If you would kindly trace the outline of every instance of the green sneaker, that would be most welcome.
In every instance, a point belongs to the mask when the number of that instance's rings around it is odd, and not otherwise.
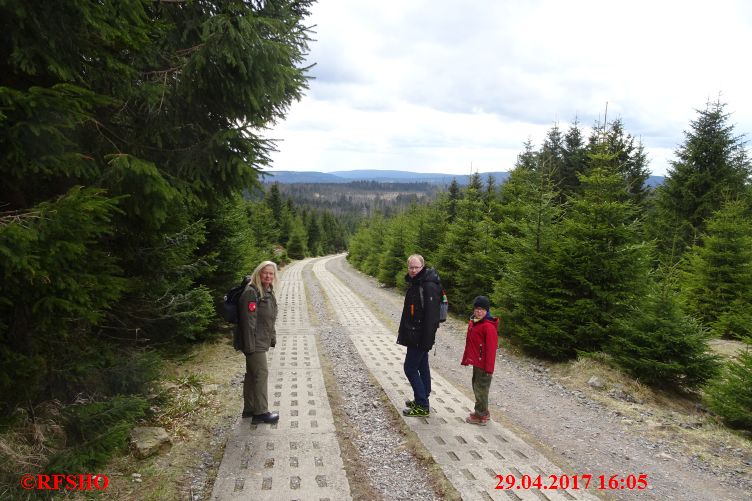
[[[403,415],[409,417],[425,417],[430,415],[430,410],[421,406],[416,404],[412,407],[407,408],[402,411]]]
[[[416,406],[416,404],[415,400],[409,400],[405,401],[405,406],[408,408],[412,408]]]

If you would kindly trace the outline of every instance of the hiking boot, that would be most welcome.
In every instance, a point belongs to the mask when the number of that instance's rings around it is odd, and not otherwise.
[[[252,419],[251,424],[256,424],[265,423],[272,424],[276,423],[279,419],[279,414],[276,412],[268,412],[258,415],[253,415]]]
[[[417,404],[414,405],[414,406],[406,408],[402,412],[404,416],[411,417],[426,417],[430,415],[430,410]]]
[[[467,417],[465,421],[468,423],[483,426],[487,424],[490,418],[490,414],[483,415],[479,415],[474,412]]]

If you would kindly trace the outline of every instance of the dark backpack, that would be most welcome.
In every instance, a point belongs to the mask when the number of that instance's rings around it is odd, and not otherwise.
[[[228,292],[224,297],[224,300],[220,308],[220,314],[225,321],[235,324],[237,324],[239,320],[238,315],[238,303],[241,295],[250,281],[251,281],[251,276],[245,276],[239,285],[232,288]]]
[[[442,287],[442,293],[439,312],[439,322],[442,323],[447,320],[448,312],[448,299],[446,293]],[[423,288],[420,285],[419,289],[421,304],[422,309],[424,306]]]

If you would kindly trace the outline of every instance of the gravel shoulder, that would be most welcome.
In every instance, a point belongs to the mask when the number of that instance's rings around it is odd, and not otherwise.
[[[665,401],[634,384],[615,383],[596,365],[578,362],[566,365],[548,365],[516,354],[502,346],[500,350],[489,400],[494,418],[511,428],[569,474],[620,475],[647,473],[649,481],[648,491],[600,491],[599,496],[616,499],[669,499],[695,501],[752,499],[752,446],[749,441],[718,428],[702,411],[682,402]],[[382,288],[376,280],[353,269],[343,257],[329,261],[327,268],[349,286],[377,315],[389,328],[397,329],[403,299],[396,290]],[[464,344],[465,322],[451,319],[439,328],[436,347],[431,356],[431,367],[472,398],[470,371],[459,364]],[[586,384],[591,372],[605,382],[598,390]]]

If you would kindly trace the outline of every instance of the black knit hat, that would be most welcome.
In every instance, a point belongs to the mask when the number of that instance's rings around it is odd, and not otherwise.
[[[487,311],[491,310],[490,309],[490,303],[489,299],[485,296],[478,296],[474,299],[473,304],[473,308],[479,307],[484,309]]]

